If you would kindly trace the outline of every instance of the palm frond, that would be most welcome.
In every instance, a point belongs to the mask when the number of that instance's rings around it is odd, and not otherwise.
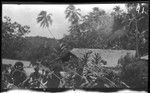
[[[47,18],[48,24],[49,22],[52,26],[52,20],[50,15],[48,15]]]
[[[43,19],[43,17],[37,17],[36,21],[37,19],[37,23],[41,22]]]
[[[46,11],[42,11],[37,15],[42,16],[47,14],[47,12]]]
[[[75,6],[74,5],[70,5],[66,8],[69,10],[75,10]]]
[[[67,12],[69,13],[66,13],[66,19],[70,17],[69,16],[71,15],[71,12]]]
[[[65,14],[69,13],[70,11],[71,10],[67,9],[65,10]]]
[[[49,27],[49,24],[52,24],[52,19],[51,18],[52,14],[50,12],[47,16],[47,12],[45,11],[41,11],[38,15],[37,19],[36,19],[38,24],[39,23],[41,22],[40,26],[43,27]]]
[[[73,22],[74,20],[72,16],[71,15],[69,19],[68,20],[68,21]]]
[[[45,23],[44,20],[42,21],[40,26],[43,27],[45,27]]]
[[[44,19],[47,21],[45,21],[46,27],[49,27],[49,23],[47,19],[48,18]]]

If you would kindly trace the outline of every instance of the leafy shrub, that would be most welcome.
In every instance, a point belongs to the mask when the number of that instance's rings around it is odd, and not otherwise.
[[[148,66],[147,62],[143,61],[144,60],[139,60],[133,57],[131,57],[127,54],[125,57],[120,60],[122,62],[120,62],[122,67],[121,68],[121,74],[120,76],[121,80],[122,80],[127,83],[127,84],[133,88],[141,87],[146,88],[147,86],[147,82],[146,84],[147,79],[144,77],[148,77]]]

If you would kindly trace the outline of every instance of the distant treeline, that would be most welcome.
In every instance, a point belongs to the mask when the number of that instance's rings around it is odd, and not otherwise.
[[[17,39],[15,39],[15,41],[9,43],[9,45],[5,47],[3,47],[2,54],[2,58],[17,59],[24,60],[28,60],[30,61],[35,59],[39,59],[52,53],[53,49],[53,48],[57,46],[56,41],[54,39],[50,39],[43,37],[27,37],[23,38],[21,37]]]

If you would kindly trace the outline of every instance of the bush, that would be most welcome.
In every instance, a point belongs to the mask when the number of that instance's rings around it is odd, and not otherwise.
[[[131,57],[127,54],[125,57],[120,60],[122,62],[120,62],[122,67],[121,68],[121,74],[120,76],[121,80],[122,80],[132,88],[140,88],[138,87],[146,88],[147,86],[147,82],[145,81],[147,81],[146,77],[148,77],[148,66],[147,62],[146,62],[142,60],[137,60],[136,58],[132,57]]]

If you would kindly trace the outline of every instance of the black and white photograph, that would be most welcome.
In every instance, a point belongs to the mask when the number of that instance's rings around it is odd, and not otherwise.
[[[12,90],[16,89],[31,90],[41,89],[44,91],[54,89],[69,89],[73,90],[84,89],[142,89],[147,91],[148,87],[148,60],[149,26],[149,3],[145,2],[128,2],[124,3],[95,3],[68,4],[53,4],[49,3],[45,4],[17,4],[2,3],[2,29],[1,34],[2,38],[1,55],[1,90]]]

